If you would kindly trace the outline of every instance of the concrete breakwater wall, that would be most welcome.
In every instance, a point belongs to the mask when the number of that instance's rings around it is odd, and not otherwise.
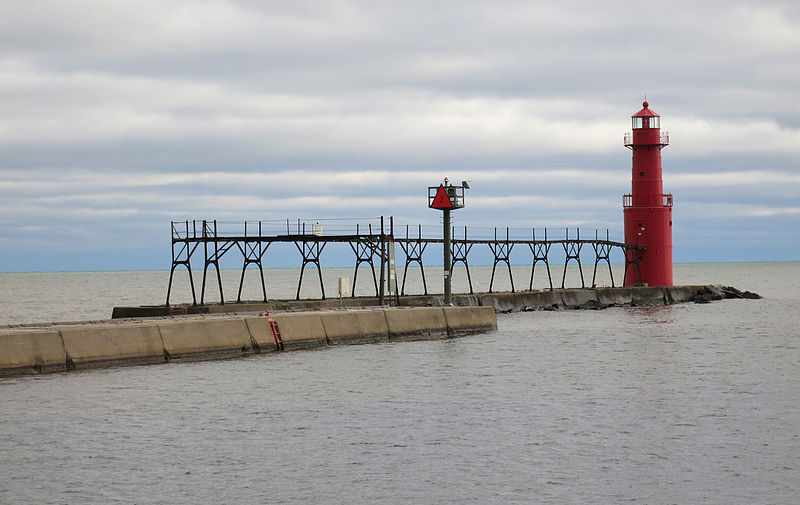
[[[618,306],[656,306],[690,302],[707,303],[717,300],[739,298],[762,298],[758,295],[748,291],[743,292],[733,287],[709,285],[692,285],[688,286],[654,287],[641,286],[574,289],[564,289],[551,291],[465,295],[460,305],[474,304],[484,306],[491,306],[498,312],[571,309],[601,309]]]
[[[493,293],[455,294],[452,301],[455,306],[491,306],[498,312],[565,309],[597,309],[613,306],[662,305],[690,302],[702,302],[728,298],[750,298],[759,296],[749,292],[742,292],[732,287],[704,285],[667,287],[613,287],[556,289],[552,291],[533,291]],[[112,318],[165,316],[175,311],[200,314],[254,311],[289,311],[316,310],[343,307],[363,307],[379,305],[377,297],[350,297],[342,299],[274,300],[267,302],[251,302],[169,307],[164,306],[114,307]],[[440,295],[414,295],[401,297],[398,305],[412,307],[441,306],[444,298]]]
[[[67,324],[54,324],[0,328],[0,375],[35,373],[120,365],[164,363],[175,360],[215,359],[276,351],[275,341],[265,317],[252,314],[222,314],[218,315],[198,315]],[[496,312],[490,307],[418,307],[414,308],[376,308],[360,310],[317,311],[274,314],[286,350],[319,347],[328,345],[382,341],[393,339],[416,339],[439,338],[493,330],[497,328]]]

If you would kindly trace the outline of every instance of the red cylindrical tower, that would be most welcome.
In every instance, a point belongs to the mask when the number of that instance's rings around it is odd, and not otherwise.
[[[634,264],[628,264],[625,285],[641,283],[651,286],[673,286],[672,253],[672,195],[663,193],[661,158],[661,151],[669,142],[668,134],[662,134],[660,128],[660,116],[648,108],[649,103],[645,101],[642,109],[632,116],[632,133],[625,134],[624,145],[632,150],[632,193],[623,196],[625,243],[645,246],[646,250],[630,251],[638,258],[639,273]]]

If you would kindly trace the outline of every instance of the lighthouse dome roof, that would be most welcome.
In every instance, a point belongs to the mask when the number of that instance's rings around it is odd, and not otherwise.
[[[649,104],[646,100],[643,103],[643,108],[636,113],[632,117],[660,117],[660,115],[656,113],[649,109]]]

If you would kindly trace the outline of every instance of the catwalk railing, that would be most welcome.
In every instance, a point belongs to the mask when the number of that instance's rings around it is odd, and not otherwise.
[[[352,291],[354,297],[359,268],[366,263],[370,268],[376,295],[380,303],[397,301],[404,295],[408,268],[416,263],[420,269],[424,294],[428,294],[424,260],[425,252],[431,244],[443,244],[442,227],[417,225],[395,226],[393,217],[349,218],[245,221],[189,220],[171,222],[172,260],[166,302],[169,306],[175,270],[183,265],[188,271],[193,304],[198,304],[191,265],[202,261],[203,271],[199,304],[204,304],[208,272],[211,267],[215,269],[221,304],[225,303],[219,261],[229,253],[237,251],[242,263],[237,299],[240,303],[246,270],[251,266],[258,267],[264,301],[268,300],[263,264],[267,251],[276,244],[293,244],[301,259],[296,299],[300,299],[301,288],[306,267],[313,264],[318,274],[322,300],[325,296],[321,260],[322,253],[329,244],[348,244],[355,257]],[[469,266],[469,257],[475,246],[487,246],[493,259],[492,272],[487,292],[492,293],[497,267],[504,265],[508,272],[512,292],[516,291],[512,274],[511,253],[516,248],[530,254],[531,275],[527,290],[533,290],[536,265],[542,263],[547,272],[549,290],[554,289],[550,266],[555,257],[564,258],[561,288],[565,287],[567,268],[572,261],[577,264],[582,288],[586,287],[581,259],[584,248],[591,248],[595,260],[591,285],[595,285],[598,265],[603,262],[607,264],[612,286],[614,282],[610,256],[615,249],[621,250],[625,260],[625,277],[633,264],[637,284],[640,279],[636,251],[644,248],[612,239],[608,230],[603,233],[572,228],[555,229],[484,228],[463,226],[452,228],[450,275],[459,262],[465,267],[470,294],[474,292]],[[402,284],[398,290],[395,256],[398,245],[404,259]],[[376,260],[379,270],[376,275]],[[202,247],[202,254],[196,253]]]

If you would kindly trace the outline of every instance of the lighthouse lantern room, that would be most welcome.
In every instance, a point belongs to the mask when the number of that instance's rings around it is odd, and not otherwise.
[[[649,108],[649,103],[645,101],[642,109],[632,116],[632,133],[627,133],[624,138],[624,145],[632,150],[632,192],[623,196],[625,239],[626,244],[642,245],[645,249],[628,251],[636,256],[638,271],[635,263],[628,262],[625,285],[643,284],[651,286],[673,286],[672,255],[672,195],[663,192],[661,157],[661,150],[669,144],[668,134],[660,132],[660,116]]]

